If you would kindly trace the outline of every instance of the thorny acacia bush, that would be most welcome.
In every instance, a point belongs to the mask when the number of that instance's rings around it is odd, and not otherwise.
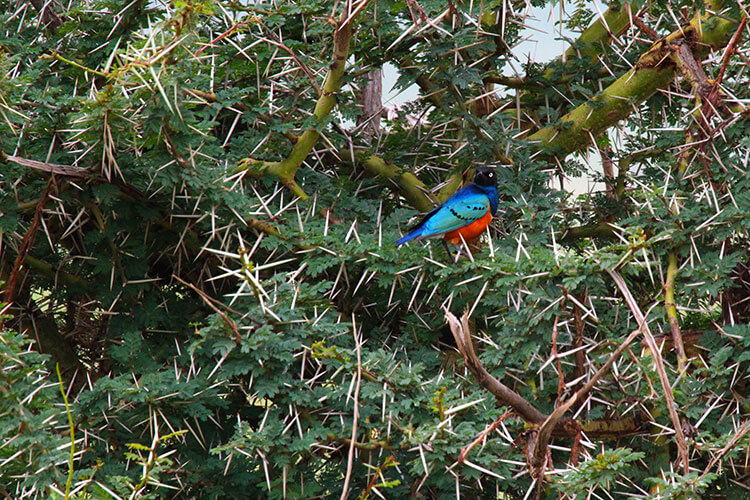
[[[527,4],[514,1],[293,1],[51,2],[0,1],[0,279],[5,283],[0,386],[0,493],[9,498],[306,498],[339,495],[440,498],[603,497],[738,498],[747,492],[748,366],[750,358],[748,238],[750,203],[746,7],[736,3],[704,2],[554,3],[546,7],[575,34],[565,57],[542,66],[514,60],[513,49],[523,35]],[[454,265],[437,243],[392,247],[412,217],[450,195],[477,165],[497,166],[501,212],[484,242]],[[358,100],[373,69],[387,63],[399,68],[399,87],[419,85],[421,96],[367,134]],[[581,173],[599,177],[605,188],[585,195],[570,194],[567,177]],[[595,174],[587,161],[601,158],[604,174]],[[445,311],[460,315],[471,314],[448,327]]]

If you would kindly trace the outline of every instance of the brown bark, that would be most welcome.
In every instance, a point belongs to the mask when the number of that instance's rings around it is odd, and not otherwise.
[[[382,69],[376,69],[369,72],[365,75],[366,83],[361,89],[357,99],[362,108],[362,112],[357,121],[357,126],[361,134],[370,137],[376,135],[380,129],[380,121],[383,109],[382,102]]]
[[[30,0],[30,2],[39,13],[44,28],[48,28],[54,30],[62,24],[62,21],[53,9],[52,0]]]

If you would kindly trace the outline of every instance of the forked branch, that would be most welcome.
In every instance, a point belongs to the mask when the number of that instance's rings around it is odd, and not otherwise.
[[[468,323],[469,317],[468,312],[463,315],[460,321],[451,312],[446,309],[445,316],[458,348],[464,359],[466,366],[472,373],[480,384],[494,395],[501,403],[509,406],[526,421],[537,424],[542,424],[548,417],[538,410],[520,395],[495,378],[484,368],[475,352],[471,336],[471,330]]]
[[[319,124],[323,122],[330,113],[337,102],[337,95],[341,87],[346,63],[349,56],[354,22],[351,15],[352,9],[351,2],[347,2],[339,19],[335,24],[333,58],[323,84],[322,90],[315,106],[313,114]],[[307,193],[296,183],[295,176],[296,172],[313,149],[320,136],[320,132],[315,127],[305,130],[294,145],[291,152],[285,159],[275,162],[262,161],[250,158],[246,158],[240,162],[235,172],[246,170],[253,176],[259,178],[267,174],[271,174],[276,177],[297,196],[303,199],[308,199]],[[366,0],[362,0],[361,4],[357,7],[357,11],[364,7]]]
[[[622,344],[611,354],[609,358],[589,381],[566,401],[555,409],[553,413],[548,417],[539,429],[534,444],[530,451],[531,458],[530,463],[533,475],[538,476],[544,465],[548,447],[548,443],[553,431],[556,427],[567,411],[571,409],[576,402],[583,401],[586,395],[593,389],[596,384],[609,370],[614,363],[633,340],[640,334],[640,330],[636,330],[630,334]]]

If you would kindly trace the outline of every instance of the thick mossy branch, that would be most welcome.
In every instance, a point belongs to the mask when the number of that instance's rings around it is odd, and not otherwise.
[[[407,172],[393,164],[371,154],[364,154],[362,155],[357,155],[357,159],[371,174],[382,177],[396,184],[403,195],[411,205],[419,211],[426,212],[430,210],[434,207],[435,203],[424,183],[417,178],[414,174]]]
[[[560,236],[560,241],[564,243],[571,242],[584,238],[610,238],[614,237],[614,227],[610,224],[606,222],[602,222],[597,224],[591,225],[570,227],[564,230]]]
[[[696,52],[704,52],[709,48],[720,48],[727,44],[737,25],[736,22],[717,15],[706,14],[693,18],[689,25],[673,33],[656,43],[645,53],[641,56],[636,66],[596,96],[567,114],[561,120],[562,124],[544,128],[530,136],[529,140],[535,142],[540,149],[561,158],[590,144],[591,140],[616,123],[630,114],[636,105],[646,100],[658,90],[665,87],[671,82],[677,68],[670,56],[673,50],[672,43],[684,40],[689,41]]]
[[[593,23],[585,30],[581,34],[575,43],[566,50],[564,57],[566,64],[575,59],[586,59],[592,63],[597,63],[599,54],[603,52],[604,45],[612,41],[612,36],[617,37],[624,33],[629,27],[631,22],[631,7],[629,3],[625,3],[620,6],[611,6]],[[553,72],[551,67],[544,74]]]
[[[248,170],[252,176],[259,177],[268,174],[275,176],[296,195],[303,199],[308,199],[307,195],[295,180],[295,174],[303,162],[312,151],[320,136],[320,132],[315,127],[304,131],[293,146],[291,153],[284,159],[278,162],[270,162],[260,161],[249,158],[242,160],[235,171]],[[322,87],[322,92],[315,106],[313,113],[318,123],[323,123],[337,102],[337,94],[341,88],[346,62],[349,56],[354,21],[348,18],[345,9],[335,26],[334,39],[333,59]]]
[[[630,6],[626,3],[619,7],[610,7],[603,15],[605,23],[600,18],[582,32],[578,40],[565,53],[565,66],[580,58],[587,58],[594,63],[606,44],[611,40],[612,35],[619,36],[630,26]],[[423,212],[431,210],[434,206],[433,200],[425,195],[426,187],[412,174],[406,173],[400,168],[374,155],[371,155],[365,159],[358,158],[370,172],[395,182],[401,189],[402,194],[414,208]],[[445,90],[438,88],[426,75],[419,75],[415,81],[433,104],[439,108],[442,104],[442,96]],[[502,76],[489,76],[485,83],[494,83],[517,88],[543,88],[545,84],[535,81],[528,81],[522,78],[510,78]],[[463,179],[461,173],[454,173],[437,195],[437,202],[443,203],[461,187]],[[490,26],[497,16],[489,10],[481,19],[483,26]],[[552,78],[557,70],[550,65],[544,73],[545,78]],[[401,66],[410,66],[414,64],[410,58],[403,58],[399,61]],[[269,164],[270,169],[279,168],[273,164]]]

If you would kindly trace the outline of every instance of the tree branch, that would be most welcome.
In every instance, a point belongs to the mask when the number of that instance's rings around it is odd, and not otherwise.
[[[530,464],[535,478],[541,473],[546,460],[548,443],[553,431],[566,412],[578,401],[582,401],[586,394],[592,390],[597,382],[601,379],[631,342],[639,335],[640,330],[636,330],[630,334],[622,344],[613,352],[605,363],[588,382],[564,403],[557,407],[554,411],[545,421],[539,429],[530,452],[531,457]]]
[[[528,423],[542,424],[548,418],[522,397],[495,378],[483,367],[474,350],[468,319],[468,312],[463,315],[460,321],[446,308],[445,317],[458,347],[459,351],[463,356],[466,366],[472,373],[480,384],[495,396],[501,403],[509,406]]]
[[[567,114],[561,120],[561,125],[548,126],[531,135],[528,140],[535,143],[538,148],[561,158],[588,145],[591,139],[630,114],[636,105],[646,100],[658,90],[667,86],[672,80],[676,69],[675,64],[670,58],[672,51],[671,45],[682,39],[691,41],[695,51],[703,53],[709,48],[718,48],[725,45],[733,33],[737,23],[717,15],[703,14],[694,18],[689,25],[678,30],[656,43],[642,55],[634,68],[630,70],[599,94]]]
[[[565,243],[573,242],[578,239],[595,237],[598,238],[613,238],[615,230],[611,224],[606,222],[602,222],[597,224],[591,225],[570,227],[562,231],[559,241]]]
[[[713,457],[700,477],[702,478],[706,476],[710,471],[728,452],[734,448],[739,441],[750,431],[750,420],[747,420],[724,447],[720,450],[718,454]]]
[[[62,20],[60,18],[55,12],[52,6],[52,0],[30,0],[30,2],[40,14],[41,19],[44,24],[44,28],[48,28],[54,30],[62,24]]]
[[[82,168],[50,163],[27,159],[15,156],[5,154],[4,152],[0,152],[0,158],[6,161],[12,162],[22,166],[28,167],[37,170],[69,177],[84,178],[92,174],[94,169],[88,168]]]
[[[275,175],[288,188],[296,195],[305,200],[309,197],[295,181],[295,174],[305,159],[310,153],[320,137],[320,133],[316,128],[306,129],[294,145],[288,157],[278,162],[272,162],[260,161],[248,158],[241,161],[234,172],[246,170],[252,175],[259,178],[266,174]],[[314,109],[313,114],[320,125],[330,113],[337,101],[337,94],[341,88],[346,62],[349,56],[351,39],[353,32],[353,22],[347,15],[346,7],[335,25],[333,56],[332,62],[323,84],[322,91]]]
[[[576,59],[587,59],[594,64],[598,61],[598,55],[602,53],[603,46],[609,43],[613,37],[619,36],[629,28],[631,20],[631,7],[629,3],[625,3],[620,6],[612,5],[593,23],[583,31],[574,44],[566,50],[564,57],[565,65]],[[544,73],[551,72],[551,68]]]
[[[354,156],[371,174],[383,177],[391,181],[397,185],[403,195],[413,207],[422,212],[427,212],[435,207],[435,201],[427,188],[415,175],[410,172],[406,172],[397,166],[374,155],[359,154]],[[348,155],[341,156],[346,158]]]
[[[18,252],[10,274],[5,292],[4,302],[11,303],[13,301],[21,267],[24,261],[31,249],[39,226],[41,221],[42,212],[52,189],[55,184],[53,175],[48,181],[45,189],[38,203],[31,223],[19,246]]]
[[[675,406],[674,398],[671,386],[666,373],[660,351],[650,330],[644,316],[621,275],[615,270],[606,269],[619,289],[638,324],[640,330],[643,334],[648,346],[652,353],[656,370],[658,374],[664,393],[667,408],[674,427],[675,434],[678,450],[684,473],[689,474],[689,452],[688,447]]]
[[[677,257],[674,251],[669,251],[668,256],[668,264],[666,278],[664,288],[664,303],[666,312],[669,322],[675,351],[677,355],[678,368],[681,373],[686,367],[687,358],[685,352],[675,301],[675,280],[678,270],[678,264]]]

